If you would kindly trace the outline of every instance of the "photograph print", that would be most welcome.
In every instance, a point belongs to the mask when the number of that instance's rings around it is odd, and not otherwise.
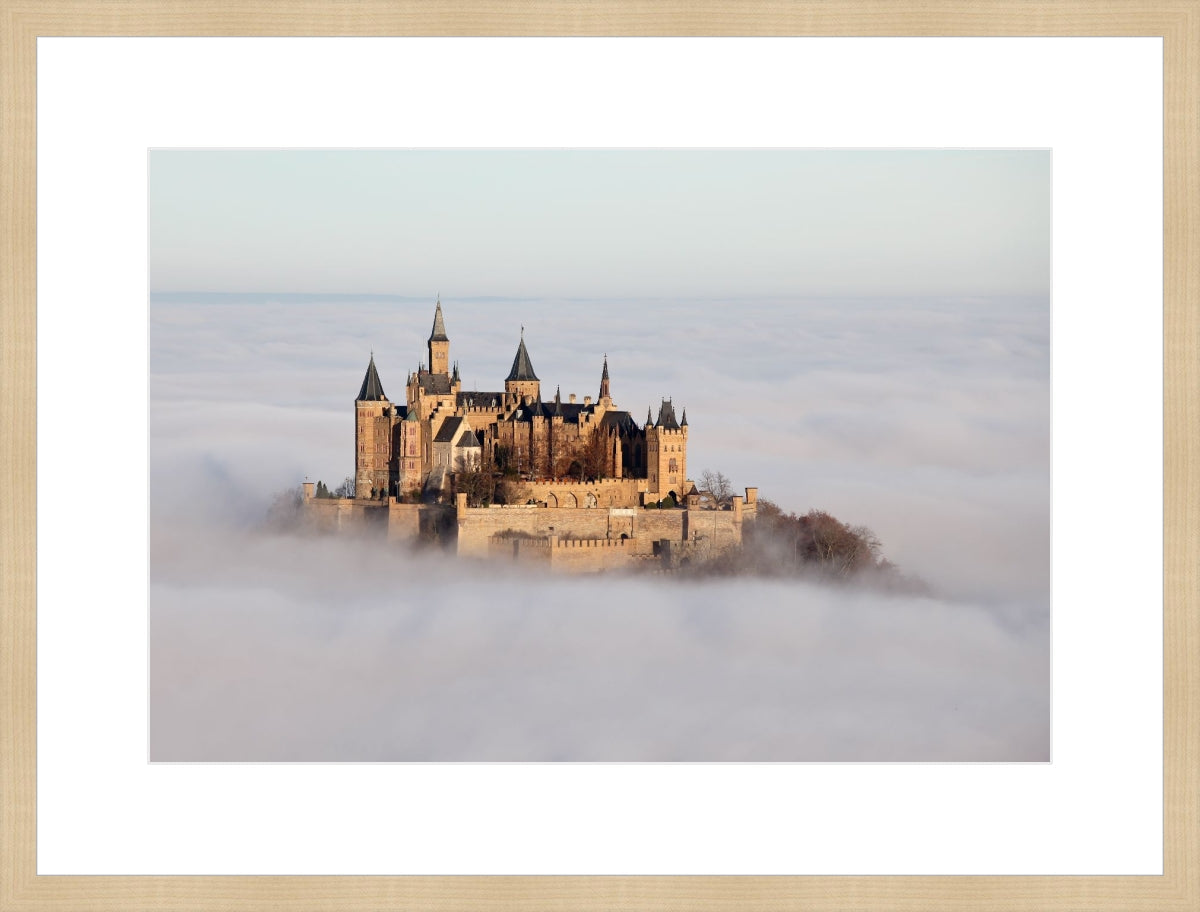
[[[1048,762],[1050,758],[1050,332],[1051,152],[1030,150],[159,150],[149,152],[150,759],[154,762],[714,762]]]

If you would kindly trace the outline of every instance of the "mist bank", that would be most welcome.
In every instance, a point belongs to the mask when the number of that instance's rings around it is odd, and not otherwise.
[[[688,582],[677,578],[545,577],[487,564],[469,565],[437,552],[410,552],[369,539],[278,535],[191,526],[154,534],[151,558],[151,760],[158,761],[334,760],[339,761],[924,761],[1049,759],[1049,642],[1046,604],[982,605],[789,580],[747,579]]]
[[[892,561],[954,598],[977,600],[1045,599],[1050,587],[1050,314],[1047,298],[652,300],[456,300],[447,293],[443,300],[452,358],[460,362],[466,388],[501,389],[523,324],[529,351],[544,387],[561,384],[563,393],[595,394],[603,356],[608,354],[614,400],[636,416],[665,395],[687,409],[692,431],[687,462],[693,473],[716,469],[794,513],[816,508],[875,530]],[[432,315],[431,302],[225,295],[153,297],[150,310],[151,513],[167,523],[192,510],[252,523],[276,492],[308,478],[334,486],[353,470],[353,400],[372,350],[387,394],[402,401],[404,377],[422,357]]]
[[[689,410],[691,474],[713,469],[799,516],[814,508],[875,531],[889,559],[929,584],[932,595],[884,593],[851,584],[824,587],[803,579],[556,579],[353,539],[261,535],[255,531],[275,494],[308,478],[334,487],[354,466],[353,398],[372,350],[387,394],[402,401],[404,377],[423,355],[431,304],[391,300],[258,300],[234,296],[152,300],[150,310],[151,751],[153,760],[1047,760],[1050,728],[1050,434],[1049,307],[1046,298],[693,301],[443,300],[452,358],[461,362],[465,387],[500,389],[524,323],[531,357],[545,388],[594,395],[604,354],[608,355],[614,400],[635,415],[665,395]]]

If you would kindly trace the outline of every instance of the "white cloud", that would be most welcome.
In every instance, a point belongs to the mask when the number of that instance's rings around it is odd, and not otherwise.
[[[599,580],[505,581],[407,558],[400,552],[329,539],[292,542],[237,538],[276,492],[308,476],[333,485],[352,470],[352,400],[372,349],[387,392],[402,402],[404,376],[423,356],[431,302],[257,299],[156,300],[151,304],[152,724],[157,759],[1047,759],[1049,748],[1049,311],[1045,300],[676,302],[454,301],[443,302],[452,348],[468,386],[501,389],[522,323],[544,391],[595,395],[602,355],[608,353],[615,399],[639,420],[664,395],[689,408],[691,476],[715,467],[792,511],[820,508],[878,532],[888,556],[932,585],[937,598],[922,600],[757,581],[744,590]]]

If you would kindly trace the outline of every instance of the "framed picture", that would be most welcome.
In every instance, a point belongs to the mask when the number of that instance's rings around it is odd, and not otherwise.
[[[15,735],[4,743],[6,907],[195,904],[589,907],[1003,906],[1007,901],[1168,908],[1194,905],[1192,769],[1182,760],[1197,737],[1189,686],[1189,486],[1192,330],[1186,140],[1195,134],[1186,16],[1175,10],[990,9],[858,18],[856,5],[673,17],[619,4],[506,12],[328,5],[209,18],[145,7],[8,10],[7,225],[16,263],[5,299],[7,476],[6,538],[5,699]],[[779,419],[781,452],[811,479],[789,495],[795,562],[815,537],[811,508],[854,478],[863,511],[837,526],[868,545],[869,578],[904,587],[890,614],[867,597],[826,616],[855,647],[831,652],[829,631],[767,625],[827,688],[838,665],[843,694],[801,701],[789,662],[726,669],[727,651],[694,643],[760,636],[733,611],[769,602],[753,580],[740,607],[722,583],[685,578],[762,519],[758,498],[792,484],[754,420],[717,417],[757,404]],[[578,631],[511,655],[571,655],[572,679],[525,661],[515,678],[491,676],[494,648],[530,606],[501,599],[541,560],[606,574],[569,580],[576,592],[622,591],[616,615],[635,606],[613,560],[652,570],[694,593],[679,603],[699,640],[682,650],[678,628],[614,638],[593,668]],[[262,517],[280,479],[299,489],[298,517],[373,524],[377,541],[325,535],[288,549],[236,539],[219,523],[196,537],[180,521],[249,507]],[[510,559],[479,589],[436,582],[463,563],[428,553],[399,572],[370,556],[407,526],[436,540],[446,511],[462,544]],[[852,306],[857,325],[925,357],[926,394],[914,393],[843,319]],[[679,213],[712,207],[726,181],[730,231],[700,260]],[[639,204],[662,211],[662,240],[602,226]],[[905,721],[870,714],[844,692],[880,693],[887,678]],[[947,669],[937,716],[912,712],[911,688]],[[459,688],[435,693],[429,674],[370,676],[389,657],[454,678]],[[709,368],[724,344],[763,367],[767,381]],[[994,594],[986,626],[945,591],[956,583]],[[859,523],[885,526],[905,547],[893,572]],[[408,637],[422,623],[443,630],[407,653],[354,645]],[[402,630],[370,591],[415,592]],[[874,386],[836,375],[842,349],[886,379]],[[977,301],[967,328],[949,332],[969,291],[987,285],[1006,302]],[[547,234],[548,206],[567,194],[582,217]],[[322,586],[359,613],[309,613]],[[298,599],[251,604],[245,592],[278,592],[287,573]],[[970,282],[934,277],[971,250]],[[990,471],[991,497],[975,502],[965,474]],[[781,407],[774,395],[826,397],[826,409]],[[472,482],[510,476],[526,503]],[[957,414],[974,417],[918,436],[910,428]],[[952,455],[904,461],[901,450],[942,446]],[[610,445],[591,461],[586,442],[603,427]],[[877,309],[888,294],[921,299],[902,310]],[[932,463],[956,478],[924,489]],[[863,464],[921,470],[870,477]],[[459,283],[412,290],[438,271]],[[362,436],[379,426],[377,466]],[[281,300],[276,292],[308,291],[324,300]],[[832,369],[794,372],[825,354]],[[505,510],[537,516],[526,531]],[[346,210],[355,193],[378,209]],[[742,491],[719,484],[729,464]],[[796,220],[805,201],[825,217]],[[823,177],[795,197],[814,166]]]

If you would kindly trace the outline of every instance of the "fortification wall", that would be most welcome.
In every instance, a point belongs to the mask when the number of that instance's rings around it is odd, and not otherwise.
[[[506,538],[502,539],[491,538],[488,545],[488,556],[490,560],[501,561],[512,561],[527,565],[548,567],[550,560],[550,542],[546,539]]]
[[[594,540],[567,540],[553,543],[549,549],[551,570],[567,572],[592,572],[623,569],[638,561],[645,559],[646,555],[639,550],[633,540],[598,541]]]
[[[692,552],[699,557],[711,557],[741,543],[743,515],[739,499],[731,510],[562,509],[527,506],[496,506],[484,508],[467,508],[464,502],[458,503],[458,554],[471,557],[547,561],[555,568],[599,570],[618,567],[659,553],[658,541],[693,542]],[[547,558],[537,551],[550,538],[558,539]],[[492,536],[515,532],[514,538],[494,540]]]
[[[535,482],[527,484],[532,498],[542,503],[546,503],[548,508],[568,508],[572,505],[578,508],[588,509],[589,495],[595,500],[592,508],[621,508],[632,507],[640,503],[641,492],[645,490],[646,479],[629,478],[625,479],[606,479],[594,482]]]
[[[608,531],[608,511],[604,509],[558,509],[516,506],[495,506],[483,508],[467,508],[461,505],[458,509],[458,553],[465,556],[484,557],[488,556],[488,541],[493,534],[509,531],[544,537],[553,533],[581,538],[605,539]]]
[[[302,501],[307,521],[319,532],[329,532],[382,530],[387,522],[387,504],[383,502],[348,498],[314,498]]]
[[[424,505],[418,504],[406,504],[394,502],[388,503],[387,540],[392,541],[411,541],[419,538],[421,513]]]
[[[678,511],[686,513],[686,534],[681,539],[696,542],[700,549],[699,553],[709,556],[714,555],[741,544],[742,536],[743,513],[739,510],[698,510]]]

